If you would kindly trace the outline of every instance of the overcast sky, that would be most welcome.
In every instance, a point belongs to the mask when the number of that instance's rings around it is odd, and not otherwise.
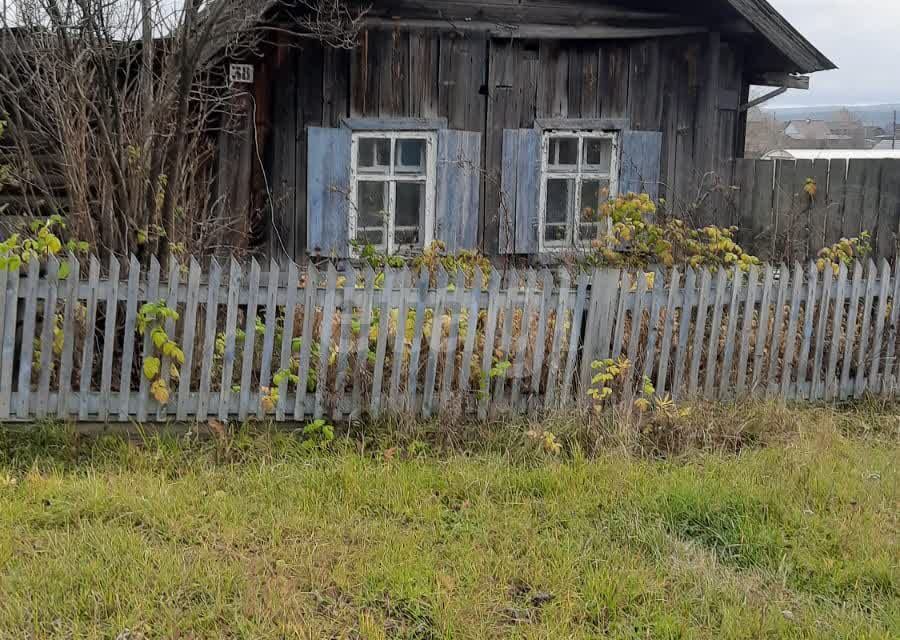
[[[839,67],[836,71],[820,72],[812,74],[810,91],[790,90],[787,94],[769,104],[775,106],[892,103],[900,103],[900,0],[769,0],[802,34]]]

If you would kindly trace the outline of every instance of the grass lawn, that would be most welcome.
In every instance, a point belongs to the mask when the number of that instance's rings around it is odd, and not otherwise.
[[[327,453],[308,453],[291,434],[242,432],[218,441],[152,438],[137,446],[115,438],[85,439],[48,426],[29,435],[0,431],[0,638],[473,638],[900,638],[900,441],[895,414],[856,414],[851,418],[823,410],[796,410],[786,416],[796,429],[733,454],[699,450],[663,460],[610,449],[587,456],[567,447],[556,456],[528,449],[527,437],[518,449],[440,449],[415,440],[396,446],[338,438]]]

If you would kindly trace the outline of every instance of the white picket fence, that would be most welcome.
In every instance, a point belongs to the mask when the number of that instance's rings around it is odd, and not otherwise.
[[[0,420],[146,421],[269,418],[281,421],[326,416],[337,419],[396,410],[426,417],[441,413],[487,416],[508,412],[541,412],[588,404],[594,359],[625,356],[631,363],[624,385],[633,389],[649,378],[658,393],[683,398],[731,399],[751,395],[810,400],[830,400],[897,393],[898,272],[886,263],[819,271],[814,264],[711,271],[705,269],[646,273],[601,269],[571,277],[565,269],[458,274],[362,269],[271,264],[265,273],[255,260],[246,266],[171,262],[164,279],[156,260],[144,271],[135,258],[123,266],[113,259],[105,270],[95,257],[84,268],[70,256],[70,275],[61,280],[58,262],[30,263],[23,272],[0,272]],[[170,391],[164,404],[153,397],[151,382],[142,372],[144,362],[157,354],[150,332],[137,332],[142,304],[161,300],[180,314],[162,323],[166,333],[183,351],[185,362],[172,372],[172,357],[163,357],[160,377]]]

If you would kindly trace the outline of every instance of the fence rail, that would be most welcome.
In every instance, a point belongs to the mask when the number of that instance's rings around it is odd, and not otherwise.
[[[400,410],[423,416],[446,413],[486,416],[506,412],[539,412],[588,404],[594,359],[626,357],[631,363],[626,386],[637,389],[646,375],[660,395],[728,399],[750,395],[817,401],[898,393],[897,346],[900,277],[886,262],[819,271],[814,264],[753,267],[750,271],[693,269],[658,272],[597,270],[572,277],[564,270],[456,273],[344,268],[261,265],[174,263],[164,271],[155,260],[143,271],[135,259],[124,265],[112,260],[105,270],[95,257],[82,264],[70,257],[70,274],[63,280],[56,260],[42,267],[33,261],[24,272],[0,272],[0,420],[26,421],[48,417],[87,421],[145,421],[268,418],[291,421],[324,416],[336,418]],[[161,300],[179,316],[152,316],[153,305]],[[148,379],[144,366],[154,357],[158,366]]]

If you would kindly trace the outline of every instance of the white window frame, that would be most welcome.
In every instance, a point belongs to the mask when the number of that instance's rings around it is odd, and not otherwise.
[[[539,196],[538,237],[539,252],[558,252],[580,247],[589,246],[591,240],[581,240],[576,237],[578,232],[577,212],[581,211],[581,184],[583,180],[600,179],[609,181],[609,198],[613,200],[618,194],[620,130],[562,129],[545,129],[542,134],[541,147],[541,170]],[[547,243],[545,238],[547,185],[549,179],[572,179],[574,184],[573,207],[567,212],[566,229],[566,239],[559,242]],[[610,167],[608,172],[597,171],[583,165],[583,147],[586,139],[608,139],[612,141],[612,146]],[[555,138],[573,138],[578,138],[577,164],[565,169],[550,167],[549,162],[550,139]]]
[[[350,208],[348,229],[350,246],[354,247],[358,226],[359,181],[389,183],[388,196],[388,213],[385,228],[385,241],[383,249],[387,254],[397,254],[401,249],[411,252],[416,252],[429,245],[434,239],[437,138],[436,132],[432,130],[362,130],[351,133],[351,179]],[[419,242],[414,246],[395,244],[396,184],[400,182],[424,184],[424,211],[420,227]],[[362,172],[358,170],[358,148],[360,138],[390,139],[390,172],[382,174]],[[394,172],[394,157],[397,139],[421,139],[426,142],[425,174],[407,174]],[[352,248],[353,257],[359,257],[359,248]]]

